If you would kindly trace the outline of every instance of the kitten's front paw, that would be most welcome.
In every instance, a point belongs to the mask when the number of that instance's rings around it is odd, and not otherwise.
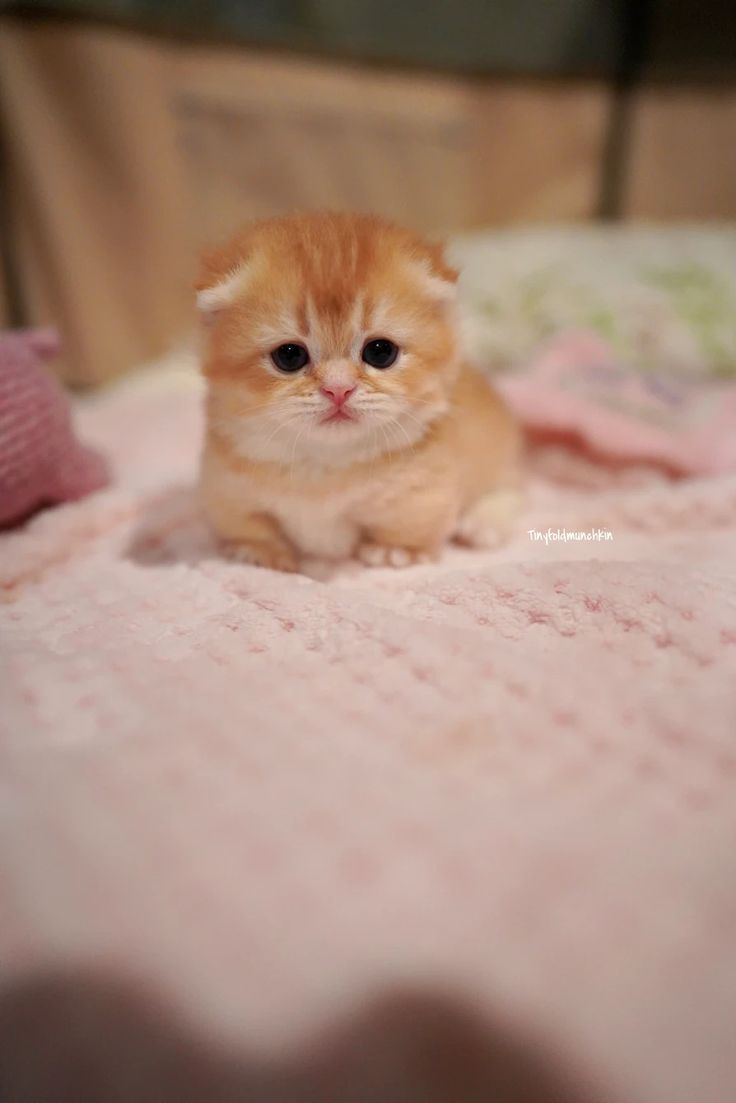
[[[297,557],[292,548],[285,543],[266,541],[254,541],[246,543],[231,541],[222,541],[220,547],[224,556],[230,560],[284,572],[294,573],[300,569]]]
[[[482,549],[494,549],[505,543],[512,534],[515,520],[522,508],[522,496],[517,489],[502,489],[490,493],[479,499],[461,518],[454,537],[457,542],[467,546]]]
[[[363,564],[373,567],[404,567],[417,564],[432,562],[437,556],[428,551],[380,544],[372,542],[364,542],[359,547],[357,553],[358,557]]]

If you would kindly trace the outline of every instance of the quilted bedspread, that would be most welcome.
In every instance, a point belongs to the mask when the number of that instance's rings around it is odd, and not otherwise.
[[[528,503],[513,541],[495,553],[450,549],[439,564],[396,571],[346,567],[292,577],[219,560],[198,518],[192,491],[201,429],[201,397],[187,376],[161,372],[95,398],[77,411],[83,438],[106,454],[117,475],[111,489],[48,512],[1,538],[0,941],[0,1093],[4,1099],[337,1101],[606,1100],[612,1103],[730,1103],[736,1096],[736,476],[673,480],[641,470],[599,468],[551,447],[534,453]]]

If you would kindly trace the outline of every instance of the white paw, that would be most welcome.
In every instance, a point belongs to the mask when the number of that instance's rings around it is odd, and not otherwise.
[[[421,563],[431,562],[433,557],[429,553],[397,546],[390,546],[369,542],[365,542],[358,547],[358,557],[365,565],[373,567],[382,567],[387,566],[399,568]]]
[[[222,554],[229,560],[279,571],[290,573],[298,571],[298,562],[294,553],[287,545],[262,541],[246,543],[231,541],[221,541],[220,546]]]
[[[523,497],[520,491],[511,488],[490,493],[480,498],[461,518],[454,536],[457,541],[468,546],[479,548],[495,548],[505,542],[513,532],[513,523],[521,510]]]

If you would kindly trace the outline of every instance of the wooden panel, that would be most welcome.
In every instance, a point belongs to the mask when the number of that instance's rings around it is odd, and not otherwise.
[[[187,192],[167,107],[167,67],[158,47],[145,41],[77,24],[6,22],[0,28],[0,79],[9,169],[9,199],[12,216],[12,253],[17,266],[23,306],[29,322],[59,324],[64,340],[63,376],[73,383],[89,383],[104,379],[166,350],[174,333],[181,330],[190,309]]]
[[[588,218],[595,206],[607,94],[597,85],[493,82],[380,70],[256,52],[177,44],[83,24],[5,20],[0,26],[0,85],[10,166],[11,243],[28,323],[56,322],[62,329],[67,352],[62,371],[73,383],[93,383],[160,354],[194,323],[190,287],[196,243],[216,241],[246,219],[302,207],[368,208],[438,236],[490,223]]]
[[[0,262],[0,329],[6,328],[11,324],[10,309],[10,305],[4,267]]]
[[[466,155],[471,139],[467,88],[454,81],[389,74],[347,66],[222,51],[188,51],[181,63],[176,113],[194,187],[199,230],[206,236],[222,233],[244,218],[285,212],[296,207],[347,207],[373,210],[425,229],[444,234],[466,220],[470,195]]]
[[[473,183],[472,223],[476,225],[530,221],[572,221],[591,218],[595,212],[600,188],[601,162],[610,93],[602,85],[591,82],[491,82],[477,84],[473,97],[474,136],[469,158]]]
[[[628,178],[624,204],[624,215],[631,218],[678,219],[736,219],[736,85],[729,87],[675,89],[660,87],[646,88],[638,94],[633,111]]]
[[[608,95],[603,86],[591,83],[530,83],[486,82],[381,72],[293,59],[286,61],[230,53],[216,57],[197,51],[187,57],[178,106],[182,137],[195,179],[201,225],[208,233],[231,222],[236,214],[266,214],[302,206],[345,206],[371,209],[438,235],[483,224],[548,219],[561,221],[589,218],[596,208]]]

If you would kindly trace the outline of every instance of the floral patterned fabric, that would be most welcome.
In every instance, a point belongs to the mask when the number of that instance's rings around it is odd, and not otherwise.
[[[591,229],[573,228],[495,231],[472,235],[455,242],[450,252],[462,271],[461,280],[469,344],[476,358],[495,371],[523,364],[546,340],[567,329],[591,331],[606,341],[620,360],[639,372],[664,371],[689,377],[736,378],[736,225],[707,228],[692,227]]]

